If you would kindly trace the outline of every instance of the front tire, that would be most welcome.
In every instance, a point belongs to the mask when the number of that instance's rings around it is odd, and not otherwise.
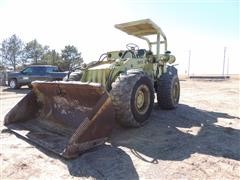
[[[19,89],[20,87],[18,84],[16,79],[11,79],[9,83],[10,88],[13,89]]]
[[[148,77],[141,73],[136,74],[120,75],[112,85],[112,89],[110,93],[115,110],[116,115],[116,119],[122,126],[129,127],[140,127],[146,123],[151,113],[153,107],[154,99],[154,94],[153,87],[151,81]]]

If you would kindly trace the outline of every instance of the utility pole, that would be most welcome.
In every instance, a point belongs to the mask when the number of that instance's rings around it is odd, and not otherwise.
[[[190,75],[190,66],[191,54],[191,50],[189,50],[188,63],[188,78]]]
[[[227,47],[224,47],[224,51],[223,64],[223,70],[222,75],[224,76],[225,65],[226,51]]]
[[[229,75],[229,57],[228,55],[227,62],[227,75]]]

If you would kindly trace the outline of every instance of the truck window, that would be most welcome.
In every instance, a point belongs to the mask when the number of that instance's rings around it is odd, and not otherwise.
[[[44,75],[46,71],[44,67],[35,67],[31,69],[33,70],[32,74],[37,75]]]
[[[58,67],[47,67],[46,70],[47,73],[58,72],[59,72]]]
[[[24,74],[32,74],[33,71],[31,67],[29,67],[25,69],[22,71]]]

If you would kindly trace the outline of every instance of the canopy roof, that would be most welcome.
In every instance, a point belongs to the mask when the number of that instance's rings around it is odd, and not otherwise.
[[[146,40],[148,44],[150,50],[152,49],[152,45],[154,44],[158,45],[156,47],[157,51],[156,49],[157,58],[159,58],[160,50],[160,44],[164,44],[164,49],[166,52],[167,48],[167,39],[161,28],[157,26],[154,22],[149,19],[145,19],[141,20],[135,21],[119,24],[116,24],[115,27],[120,30],[130,35],[132,35],[142,39]],[[147,36],[149,36],[150,35],[155,35],[157,36],[157,40],[152,42]],[[164,40],[160,40],[160,37],[164,38],[162,39]]]
[[[127,33],[127,34],[135,36],[140,37],[151,35],[158,34],[162,35],[164,38],[165,40],[165,35],[161,29],[161,28],[157,26],[154,22],[149,19],[144,19],[142,20],[134,21],[126,23],[118,24],[115,25],[116,28],[122,31]]]

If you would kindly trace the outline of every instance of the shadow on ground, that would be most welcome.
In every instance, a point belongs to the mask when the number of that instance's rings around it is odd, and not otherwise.
[[[12,89],[8,87],[4,87],[2,91],[5,92],[9,92],[17,94],[28,94],[26,93],[30,92],[31,89],[26,86],[27,87],[23,86],[25,87],[21,87],[20,89]]]
[[[191,156],[191,154],[196,153],[206,154],[211,156],[224,157],[236,160],[240,160],[240,131],[229,127],[224,127],[214,124],[219,118],[223,118],[231,124],[230,119],[236,119],[240,120],[240,118],[228,115],[228,114],[219,112],[207,111],[188,106],[181,103],[177,109],[170,111],[164,111],[156,107],[152,114],[151,118],[152,120],[145,126],[139,129],[131,129],[127,130],[120,128],[116,129],[112,136],[111,141],[112,145],[117,146],[123,146],[131,149],[132,153],[143,160],[145,159],[141,157],[140,153],[152,158],[152,161],[146,160],[145,161],[156,163],[160,160],[169,160],[178,161],[183,160]],[[198,129],[198,131],[195,135],[192,128]]]
[[[137,172],[129,155],[119,147],[126,147],[130,149],[132,154],[144,162],[153,163],[157,164],[161,160],[181,161],[189,157],[194,153],[199,153],[219,157],[223,157],[236,160],[240,160],[240,131],[229,127],[223,127],[215,124],[219,118],[223,118],[227,122],[231,123],[231,119],[236,119],[240,120],[239,117],[231,116],[225,113],[218,112],[206,111],[182,104],[181,103],[177,109],[169,111],[162,110],[156,107],[151,115],[149,123],[143,127],[136,129],[125,129],[118,127],[114,130],[110,138],[110,145],[103,145],[88,152],[83,154],[77,158],[72,160],[65,160],[37,146],[36,147],[41,151],[52,157],[60,160],[67,165],[69,172],[72,176],[83,177],[93,177],[97,179],[139,179]],[[194,134],[192,132],[193,127],[198,129],[198,133]],[[152,159],[145,159],[141,154],[147,156]]]

